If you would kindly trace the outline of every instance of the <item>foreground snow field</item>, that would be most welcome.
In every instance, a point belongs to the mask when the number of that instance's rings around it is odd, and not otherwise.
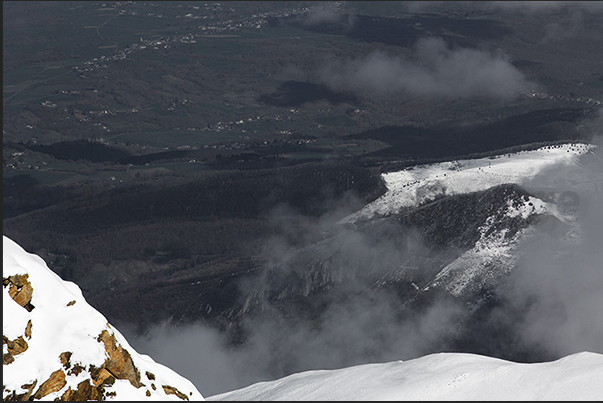
[[[332,401],[363,400],[603,400],[603,355],[584,352],[568,356],[553,362],[530,364],[521,364],[478,355],[454,353],[443,353],[430,355],[407,361],[363,365],[336,370],[310,371],[291,375],[275,381],[259,383],[234,391],[208,397],[208,401],[233,400],[326,400]]]

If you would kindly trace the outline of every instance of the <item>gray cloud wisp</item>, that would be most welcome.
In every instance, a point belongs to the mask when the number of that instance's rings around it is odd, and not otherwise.
[[[243,327],[249,338],[245,344],[237,348],[230,346],[218,330],[200,323],[176,327],[156,327],[145,337],[137,336],[125,326],[119,327],[138,351],[145,353],[190,379],[206,397],[305,370],[339,368],[370,362],[382,362],[413,358],[435,350],[460,333],[467,307],[437,300],[401,321],[399,316],[400,300],[391,292],[375,293],[370,282],[362,281],[359,270],[353,279],[323,295],[326,303],[319,322],[299,318],[289,311],[289,318],[265,300],[264,313],[244,320]],[[542,348],[551,355],[561,356],[580,351],[603,352],[603,212],[603,158],[599,152],[590,155],[577,167],[558,166],[537,176],[530,185],[534,187],[555,187],[578,192],[581,197],[581,211],[575,224],[580,235],[577,239],[541,230],[520,245],[518,264],[498,291],[498,297],[506,303],[496,307],[488,320],[492,323],[503,320],[522,346]],[[352,266],[352,261],[360,259],[360,267],[383,266],[387,268],[405,258],[408,253],[421,255],[430,253],[417,237],[409,237],[406,243],[375,242],[356,232],[333,228],[340,214],[334,214],[296,228],[307,228],[306,239],[320,238],[319,233],[334,232],[339,235],[335,250],[341,251],[343,266]],[[283,271],[288,272],[293,245],[284,237],[272,240],[263,252],[268,261],[281,263]],[[600,142],[603,125],[600,116],[583,122],[593,133],[593,142]],[[273,218],[286,224],[297,217],[291,211],[279,209]],[[247,283],[248,291],[263,286],[262,279]],[[575,187],[577,178],[592,178],[591,182]],[[477,339],[489,338],[488,334],[476,334]]]
[[[478,97],[510,99],[518,95],[519,91],[534,87],[503,53],[494,53],[472,49],[450,49],[442,39],[434,38],[423,38],[418,41],[415,47],[413,57],[408,59],[388,55],[377,50],[363,59],[331,62],[323,66],[319,73],[320,79],[333,89],[371,95],[392,95],[401,93],[416,96],[446,98],[469,97]]]
[[[603,352],[603,167],[601,117],[596,117],[585,122],[593,131],[592,142],[600,147],[592,154],[586,155],[577,167],[554,167],[536,176],[528,186],[534,187],[555,188],[576,193],[579,197],[575,207],[577,211],[574,222],[570,222],[569,232],[561,237],[540,232],[523,244],[519,253],[520,259],[509,280],[504,296],[510,304],[526,312],[516,329],[526,342],[541,346],[557,356],[563,356],[582,351]]]

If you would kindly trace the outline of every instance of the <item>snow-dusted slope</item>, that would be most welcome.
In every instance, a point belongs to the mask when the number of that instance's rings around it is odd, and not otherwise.
[[[350,223],[363,219],[369,219],[375,216],[385,216],[397,213],[401,208],[416,206],[428,200],[447,195],[475,192],[499,185],[512,183],[523,185],[545,169],[560,164],[572,164],[582,155],[596,147],[588,144],[574,143],[541,147],[535,150],[478,159],[462,160],[415,166],[401,171],[386,173],[382,175],[388,189],[385,194],[359,211],[343,219],[342,223]]]
[[[523,239],[527,237],[532,232],[530,227],[518,230],[514,235],[510,236],[510,228],[503,226],[497,230],[492,229],[499,226],[505,218],[521,218],[527,221],[532,215],[550,214],[565,222],[570,219],[560,212],[555,204],[545,202],[535,197],[528,197],[517,200],[507,200],[507,204],[499,214],[490,216],[479,229],[480,236],[475,245],[441,270],[430,284],[424,288],[439,287],[444,289],[454,296],[468,295],[495,285],[501,277],[509,273],[515,265],[518,255],[517,249]]]
[[[553,362],[530,364],[521,364],[478,355],[455,353],[442,353],[425,356],[414,360],[362,365],[336,370],[309,371],[295,374],[274,381],[257,383],[241,389],[205,398],[209,401],[232,400],[319,400],[324,401],[373,400],[603,400],[603,354],[584,352],[568,356]]]
[[[79,287],[74,283],[64,281],[49,269],[41,257],[26,252],[17,244],[4,235],[3,240],[3,399],[22,400],[29,398],[47,400],[147,400],[203,400],[203,397],[191,382],[145,355],[138,354],[115,328],[108,324],[104,316],[86,302]]]
[[[401,171],[382,174],[388,190],[384,195],[359,211],[344,218],[341,223],[353,223],[368,219],[394,215],[402,210],[417,207],[429,201],[444,197],[484,191],[504,184],[531,185],[533,180],[548,169],[565,170],[577,167],[581,156],[596,149],[594,145],[579,143],[546,146],[532,151],[525,151],[486,158],[453,161],[415,166]],[[525,195],[520,199],[508,199],[507,205],[494,212],[479,229],[479,238],[475,245],[441,270],[434,279],[423,290],[433,287],[442,288],[455,296],[470,295],[497,283],[500,278],[510,272],[515,264],[517,256],[516,249],[523,239],[532,232],[527,226],[509,235],[508,218],[516,217],[524,220],[531,220],[532,216],[550,215],[577,231],[573,223],[574,217],[561,209],[556,203]],[[560,193],[567,189],[557,189]]]

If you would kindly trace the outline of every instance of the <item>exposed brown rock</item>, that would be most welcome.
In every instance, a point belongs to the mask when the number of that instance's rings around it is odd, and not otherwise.
[[[107,370],[104,368],[100,368],[100,370],[96,372],[95,376],[92,376],[95,387],[97,387],[104,384],[112,384],[115,382],[115,378],[112,373]]]
[[[34,399],[40,399],[45,396],[51,393],[56,392],[62,389],[66,384],[65,373],[60,369],[51,374],[49,378],[40,386],[33,396]]]
[[[33,288],[28,280],[28,274],[22,275],[14,275],[7,278],[3,278],[3,286],[9,285],[9,294],[19,305],[23,307],[29,311],[33,311],[34,307],[31,303],[33,292]]]
[[[28,343],[24,340],[22,336],[19,336],[18,338],[12,341],[7,339],[6,340],[6,344],[8,345],[8,349],[10,353],[14,356],[20,354],[25,351],[26,351],[28,347]],[[3,341],[5,338],[5,336],[3,336]]]
[[[22,336],[20,336],[16,339],[11,341],[7,337],[3,335],[3,345],[5,344],[7,345],[8,353],[3,354],[3,365],[8,365],[14,361],[14,356],[18,355],[22,353],[28,349],[28,343],[24,340]]]
[[[154,374],[148,371],[146,371],[146,375],[149,380],[154,380],[156,379]]]
[[[75,304],[76,302],[77,301],[74,300],[70,301],[67,305],[67,306],[71,306]]]
[[[102,366],[118,379],[125,379],[129,380],[131,384],[137,388],[144,386],[141,382],[141,378],[140,373],[134,364],[129,352],[117,344],[114,334],[110,335],[107,330],[103,330],[96,340],[104,343],[106,352],[108,353],[109,357]]]
[[[88,371],[90,374],[93,380],[97,378],[98,378],[100,370],[103,368],[101,367],[97,368],[95,365],[91,364],[90,363]]]
[[[28,400],[29,400],[31,395],[32,395],[34,389],[37,384],[37,380],[35,380],[30,384],[25,384],[20,387],[23,389],[25,389],[29,391],[23,395],[21,395],[23,401]]]
[[[65,369],[69,369],[71,365],[70,360],[72,353],[68,351],[67,351],[60,354],[59,359],[61,363]]]
[[[82,366],[78,363],[72,366],[74,367],[69,370],[68,375],[72,375],[72,374],[77,376],[80,373],[85,370],[85,367]]]
[[[146,396],[149,397],[151,396],[151,393],[148,389],[146,392]]]
[[[76,392],[69,388],[63,393],[63,394],[60,399],[62,401],[72,401],[75,399],[71,399],[72,395]]]
[[[30,400],[30,396],[32,395],[33,390],[37,384],[37,380],[34,380],[34,382],[30,384],[25,384],[20,387],[27,390],[27,392],[23,394],[17,395],[15,391],[14,391],[9,395],[4,398],[5,401],[26,401]]]
[[[32,324],[31,320],[29,320],[26,326],[25,333],[24,331],[25,336],[27,339],[31,339],[32,329]]]
[[[3,345],[6,344],[8,349],[7,353],[3,354],[3,365],[8,365],[14,362],[14,356],[22,353],[28,349],[28,344],[22,336],[20,336],[16,339],[11,341],[3,334]],[[32,325],[31,320],[29,320],[25,330],[25,334],[26,338],[31,339],[31,333]]]
[[[107,385],[112,385],[115,381],[115,377],[108,371],[102,367],[97,368],[90,364],[90,373],[92,377],[93,384],[90,383],[90,380],[86,380],[79,383],[76,391],[70,388],[61,396],[60,400],[68,401],[103,400],[108,396],[114,396],[115,392],[106,392],[104,388]],[[79,368],[78,373],[86,369],[77,363],[75,363],[74,368]],[[67,352],[60,355],[62,357],[67,357]],[[69,374],[71,376],[71,370]]]
[[[189,400],[187,396],[176,388],[168,385],[162,385],[163,389],[166,394],[174,394],[178,397],[183,400]]]
[[[3,354],[3,365],[8,365],[14,362],[14,357],[9,353],[5,353],[7,354]]]
[[[60,400],[67,401],[81,401],[98,400],[102,400],[102,391],[90,384],[89,380],[84,380],[78,384],[78,387],[75,391],[70,388],[62,395]]]

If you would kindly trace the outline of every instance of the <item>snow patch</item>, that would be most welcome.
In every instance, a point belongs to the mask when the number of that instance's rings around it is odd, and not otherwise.
[[[480,355],[457,353],[444,353],[434,354],[407,361],[359,365],[342,369],[310,371],[294,374],[274,381],[257,383],[241,389],[209,397],[205,400],[213,401],[274,400],[369,401],[439,400],[443,401],[460,400],[603,400],[603,388],[600,381],[603,376],[603,355],[589,352],[581,352],[552,362],[528,364],[517,363]]]
[[[478,159],[450,161],[432,164],[418,165],[401,171],[384,173],[382,177],[388,189],[385,194],[362,209],[342,219],[339,223],[351,223],[376,217],[396,214],[404,208],[417,206],[425,202],[446,195],[464,194],[488,189],[495,186],[512,183],[521,185],[527,182],[543,170],[558,164],[568,165],[576,163],[577,159],[595,148],[592,144],[572,143],[545,147],[533,150]]]

